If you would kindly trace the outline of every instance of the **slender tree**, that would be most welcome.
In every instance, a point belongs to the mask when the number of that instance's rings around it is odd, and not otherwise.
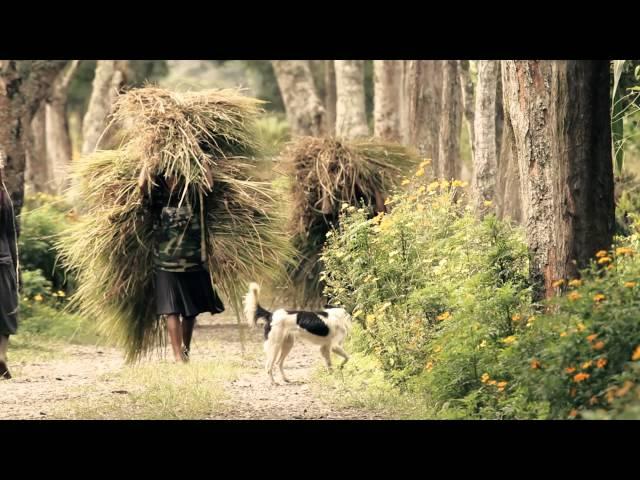
[[[367,123],[365,104],[364,73],[364,61],[360,60],[335,60],[336,88],[337,98],[335,131],[337,136],[349,139],[369,136],[369,129]]]
[[[402,68],[402,61],[390,60],[374,60],[374,136],[387,140],[399,142],[401,138],[400,129],[400,84]]]
[[[461,93],[458,70],[458,60],[444,60],[442,68],[442,89],[441,116],[438,141],[438,174],[446,179],[460,178],[461,170],[460,147],[459,143],[461,124]]]

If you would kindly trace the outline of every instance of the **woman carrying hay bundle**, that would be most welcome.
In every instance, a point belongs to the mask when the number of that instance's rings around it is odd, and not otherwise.
[[[154,224],[154,236],[153,240],[156,314],[166,317],[171,345],[176,361],[189,361],[191,340],[197,315],[207,312],[214,314],[224,312],[224,305],[213,288],[209,274],[205,267],[207,261],[203,204],[199,195],[192,192],[186,196],[184,205],[180,205],[180,187],[184,184],[184,180],[172,175],[156,175],[148,200]],[[139,180],[139,186],[144,196],[148,190],[146,172],[143,168]],[[211,172],[207,168],[207,180],[210,186],[213,182]]]
[[[15,334],[17,329],[18,289],[18,271],[17,240],[13,208],[11,201],[3,180],[3,170],[4,166],[0,157],[0,180],[2,187],[0,191],[0,318],[0,379],[10,379],[11,375],[7,365],[7,353],[9,336]]]

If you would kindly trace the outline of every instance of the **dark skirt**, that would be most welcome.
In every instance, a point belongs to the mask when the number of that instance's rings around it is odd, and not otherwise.
[[[0,264],[0,335],[7,336],[15,334],[17,330],[17,318],[18,300],[16,288],[16,273],[11,264]]]
[[[191,317],[207,312],[214,314],[224,312],[224,305],[213,288],[209,274],[204,270],[192,272],[170,272],[157,269],[155,273],[156,313],[160,315],[178,314],[187,317]]]

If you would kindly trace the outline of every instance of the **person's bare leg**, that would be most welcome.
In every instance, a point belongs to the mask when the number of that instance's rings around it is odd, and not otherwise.
[[[180,320],[178,315],[170,314],[172,315],[167,315],[167,327],[169,334],[171,344],[175,359],[177,362],[181,362],[185,361],[182,350],[182,344],[183,340],[182,335],[182,329],[180,324]]]
[[[183,341],[186,349],[187,357],[189,356],[190,351],[190,347],[194,329],[196,321],[196,317],[195,316],[191,317],[183,317],[182,324]]]
[[[10,379],[11,375],[9,372],[7,364],[7,354],[9,337],[4,335],[0,335],[0,379]]]

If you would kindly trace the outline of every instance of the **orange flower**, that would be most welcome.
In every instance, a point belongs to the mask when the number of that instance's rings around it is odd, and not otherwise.
[[[496,385],[497,381],[495,380],[489,380],[487,383],[490,385]]]
[[[581,294],[576,291],[571,291],[567,296],[567,298],[571,301],[575,301],[581,298],[582,296]]]
[[[640,345],[638,345],[634,351],[632,355],[631,360],[634,361],[640,360]]]
[[[575,383],[579,383],[589,378],[590,376],[590,374],[584,373],[583,372],[576,374],[573,378],[573,379]]]
[[[616,249],[616,255],[633,255],[634,251],[634,250],[628,247],[620,247]]]
[[[598,334],[592,334],[586,337],[589,342],[591,342],[596,338],[598,337]]]
[[[595,256],[598,258],[606,257],[608,254],[609,253],[605,250],[601,250],[597,252]]]
[[[504,381],[502,381],[497,383],[498,391],[504,391],[505,388],[508,382]]]
[[[521,319],[521,315],[519,314],[514,314],[512,317],[512,321],[515,322],[519,322]]]
[[[603,341],[600,341],[595,344],[594,344],[592,348],[595,350],[601,350],[604,348],[605,344]]]
[[[612,260],[610,257],[606,256],[605,257],[599,258],[597,262],[599,264],[606,264],[611,262]]]
[[[629,281],[624,283],[624,287],[629,288],[633,288],[637,286],[637,282]]]
[[[593,300],[596,302],[600,302],[606,299],[606,296],[600,293],[594,295]]]
[[[555,288],[562,286],[565,282],[565,280],[563,279],[558,279],[552,283],[552,287]]]
[[[540,369],[541,367],[541,365],[539,361],[534,359],[530,364],[531,368],[534,369]]]
[[[576,368],[574,367],[567,367],[566,369],[565,367],[565,372],[569,374],[573,373],[574,371],[575,373]]]
[[[596,365],[597,368],[601,369],[605,367],[607,365],[608,361],[606,358],[601,358],[597,360]]]

